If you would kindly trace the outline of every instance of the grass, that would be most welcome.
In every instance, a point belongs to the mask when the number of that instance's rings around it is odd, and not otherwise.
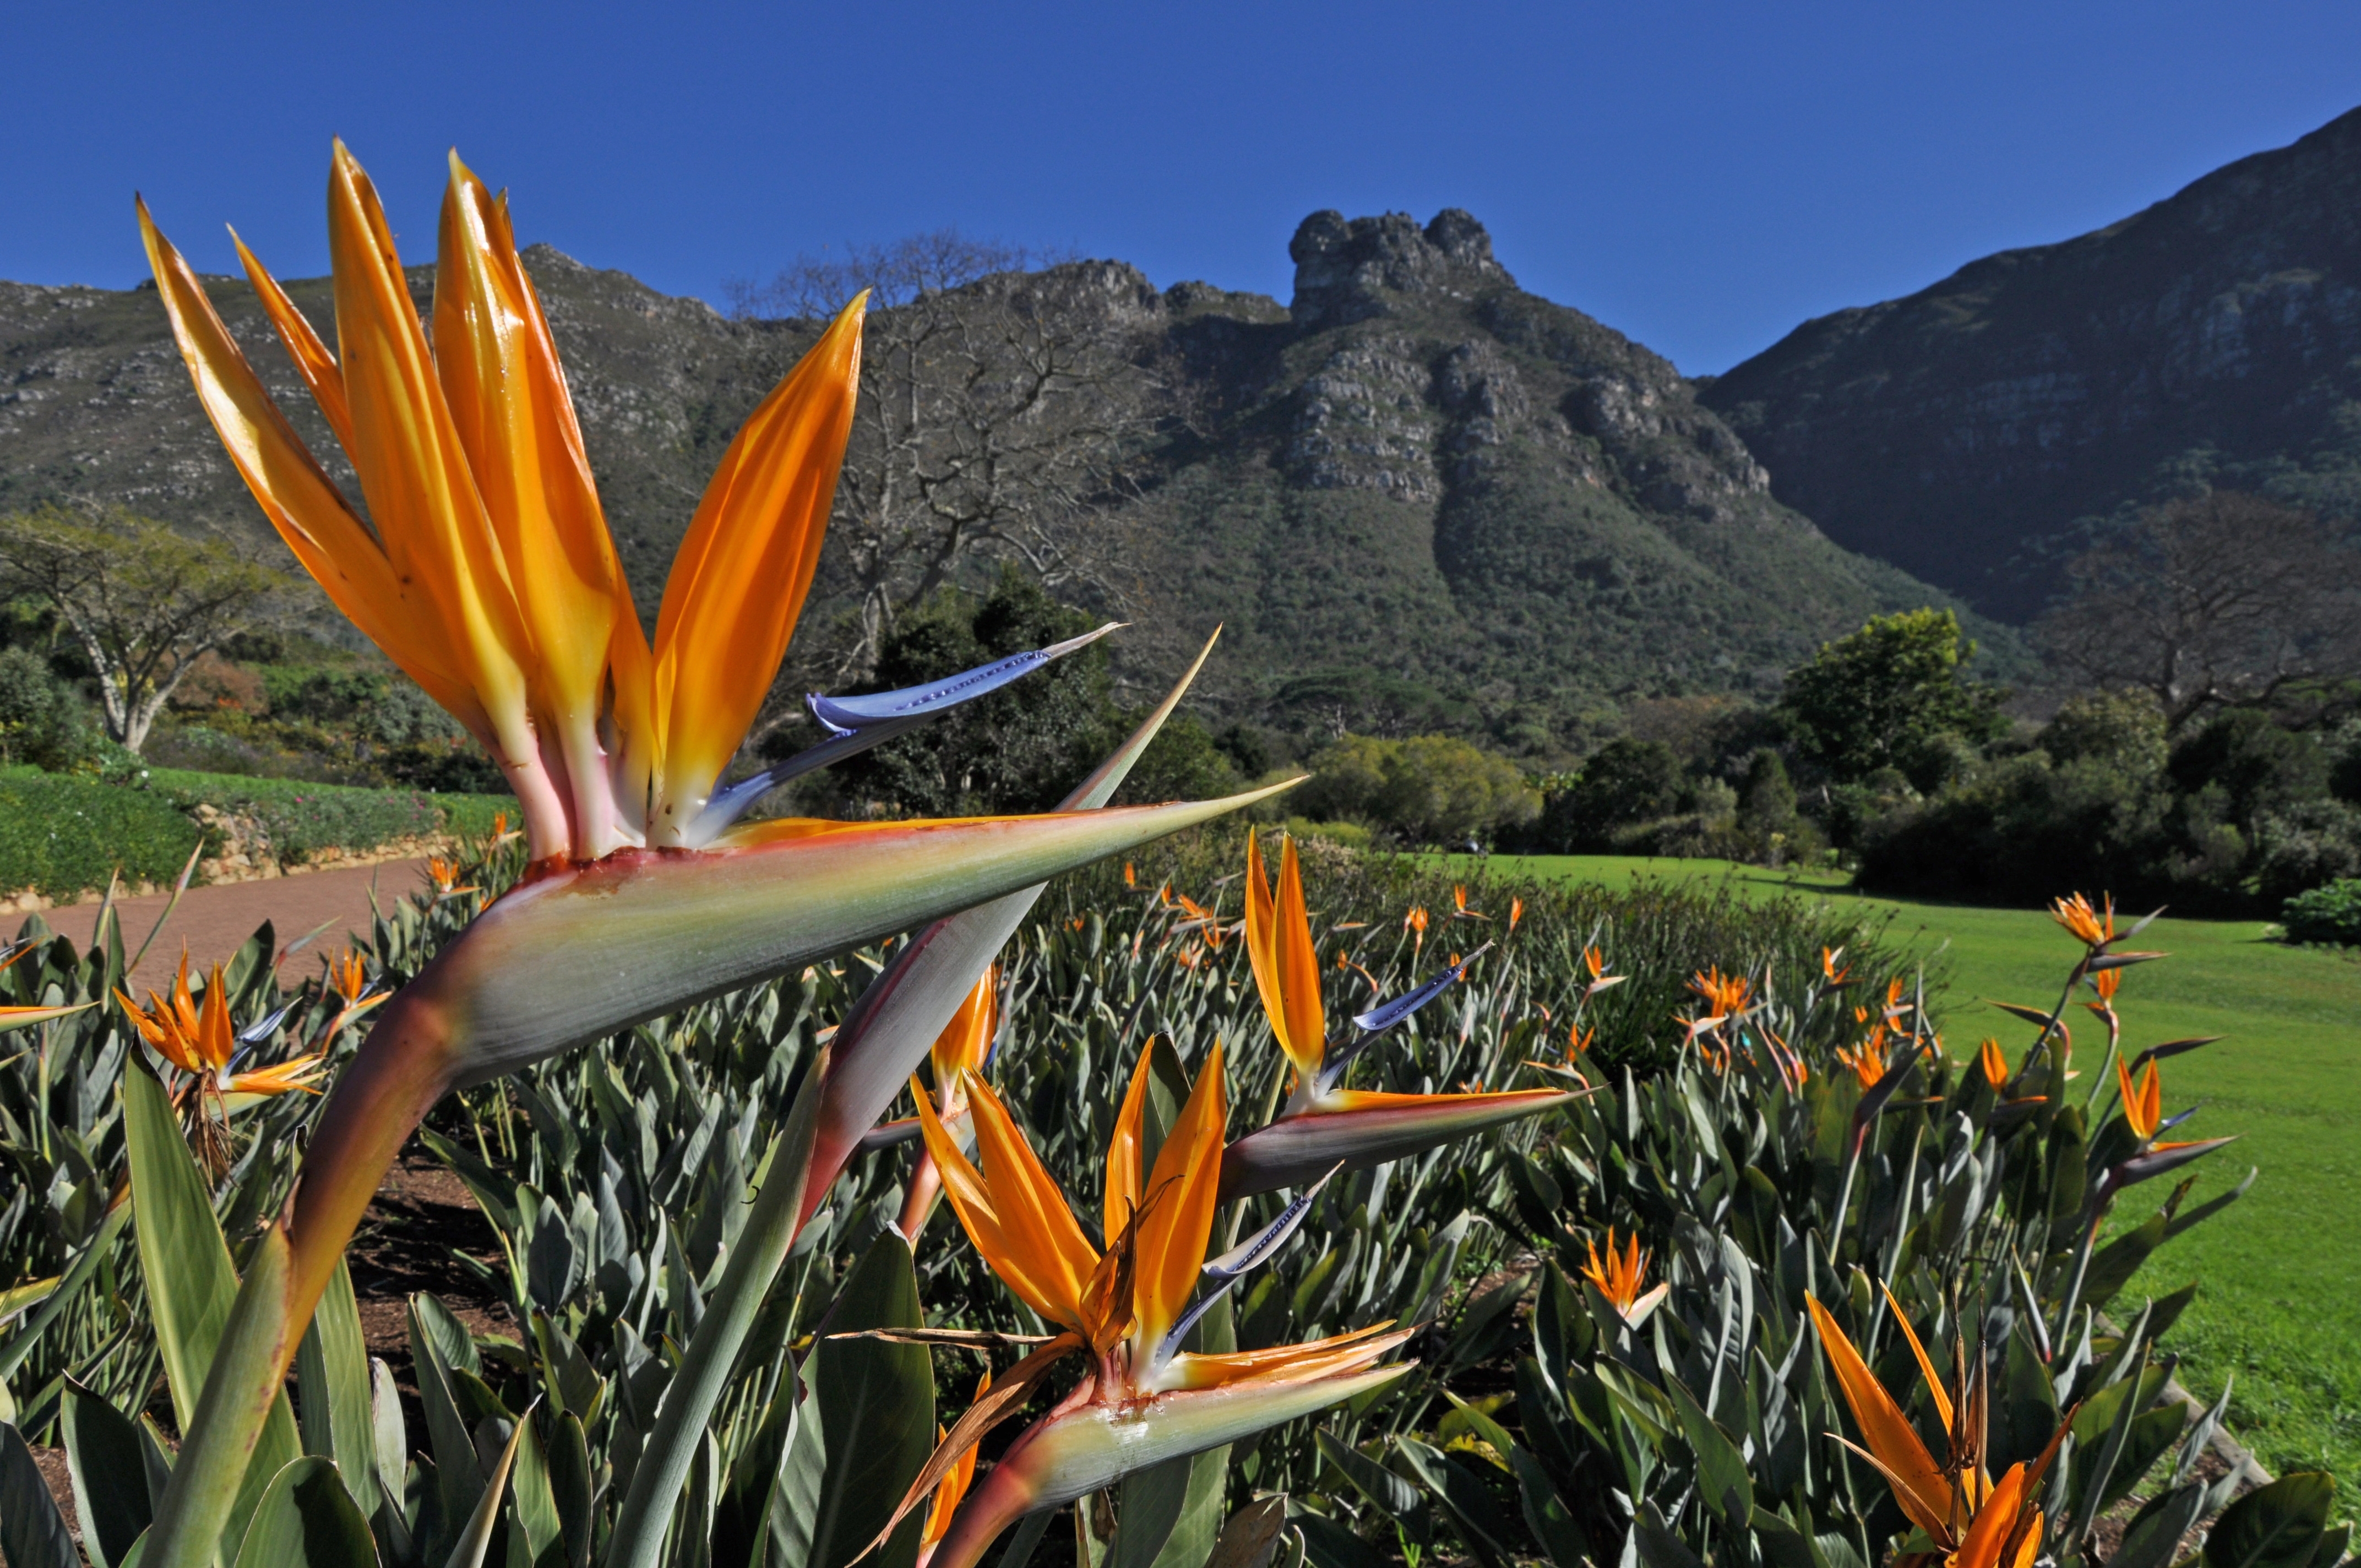
[[[2224,1035],[2222,1042],[2164,1063],[2167,1111],[2203,1107],[2181,1136],[2240,1135],[2242,1141],[2205,1160],[2192,1203],[2261,1170],[2246,1199],[2171,1243],[2152,1260],[2124,1299],[2162,1294],[2195,1277],[2204,1288],[2173,1335],[2186,1385],[2209,1401],[2235,1379],[2232,1425],[2273,1473],[2322,1468],[2337,1475],[2346,1509],[2361,1505],[2361,956],[2271,942],[2262,923],[2167,918],[2143,932],[2139,945],[2171,957],[2128,971],[2117,1000],[2129,1047],[2197,1035]],[[1796,894],[1892,911],[1895,940],[1917,943],[1945,981],[1937,1013],[1955,1057],[1991,1034],[2018,1058],[2031,1029],[1985,1003],[1986,998],[2049,1006],[2077,950],[2044,912],[1863,898],[1828,876],[1794,875],[1721,861],[1603,857],[1532,857],[1494,861],[1492,870],[1620,884],[1640,878],[1722,878],[1765,897]],[[2077,1032],[2081,1058],[2096,1064],[2088,1030]]]

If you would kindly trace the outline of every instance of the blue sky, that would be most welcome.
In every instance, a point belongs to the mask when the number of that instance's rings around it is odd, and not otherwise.
[[[2125,215],[2229,159],[2287,142],[2361,103],[2361,6],[2341,3],[1753,4],[1001,5],[601,5],[14,6],[0,37],[12,63],[9,126],[0,148],[0,278],[126,286],[141,275],[129,198],[144,190],[165,228],[208,270],[231,268],[230,222],[285,276],[325,270],[322,205],[329,137],[345,136],[383,190],[407,257],[429,259],[445,148],[455,144],[487,180],[511,188],[520,236],[719,302],[727,280],[763,275],[801,252],[936,227],[1132,260],[1160,285],[1192,277],[1287,297],[1287,238],[1309,211],[1472,210],[1524,286],[1594,313],[1697,372],[1722,370],[1815,313],[1912,291],[1990,250],[2056,240]]]

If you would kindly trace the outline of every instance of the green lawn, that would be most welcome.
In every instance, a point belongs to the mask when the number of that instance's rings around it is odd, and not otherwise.
[[[2163,1064],[2167,1113],[2202,1104],[2182,1136],[2240,1135],[2242,1140],[2204,1161],[2194,1202],[2260,1168],[2261,1178],[2244,1201],[2175,1241],[2153,1260],[2133,1288],[2158,1295],[2197,1277],[2205,1287],[2174,1334],[2187,1385],[2209,1400],[2235,1377],[2234,1426],[2272,1471],[2323,1467],[2337,1475],[2346,1508],[2361,1504],[2361,958],[2269,942],[2262,924],[2166,918],[2143,932],[2139,945],[2171,956],[2127,972],[2116,1003],[2131,1047],[2196,1035],[2224,1035],[2222,1042]],[[1492,870],[1620,883],[1638,877],[1723,878],[1769,897],[1794,893],[1894,910],[1894,937],[1918,944],[1948,975],[1938,1015],[1954,1056],[1990,1033],[2017,1058],[2032,1032],[1983,999],[2050,1005],[2077,949],[2044,913],[1863,898],[1826,878],[1805,878],[1719,861],[1601,857],[1502,858]],[[2096,1064],[2087,1032],[2077,1030],[2078,1055]]]

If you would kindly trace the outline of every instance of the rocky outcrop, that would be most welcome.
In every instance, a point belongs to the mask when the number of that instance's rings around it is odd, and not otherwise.
[[[1514,280],[1493,257],[1488,234],[1470,214],[1458,209],[1444,209],[1422,229],[1406,214],[1348,220],[1334,210],[1313,214],[1300,225],[1289,249],[1297,269],[1290,313],[1301,329],[1333,327],[1386,313],[1404,296],[1443,296],[1466,300],[1492,288],[1514,288]]]
[[[2361,109],[2281,149],[2240,159],[2133,216],[2072,241],[1986,257],[1917,295],[1813,320],[1704,389],[1701,400],[1727,417],[1770,471],[1774,492],[1853,549],[1872,551],[2004,616],[2025,617],[2044,603],[2074,522],[2201,482],[2267,490],[2348,517],[2361,511]]]

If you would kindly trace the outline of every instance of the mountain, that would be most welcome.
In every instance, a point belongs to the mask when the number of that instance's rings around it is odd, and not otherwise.
[[[1763,468],[1668,362],[1580,313],[1520,291],[1473,217],[1447,210],[1422,227],[1406,216],[1312,215],[1293,238],[1296,286],[1290,304],[1190,281],[1159,291],[1122,262],[1079,262],[1019,280],[1059,308],[1119,314],[1185,390],[1191,412],[1139,457],[1126,499],[1104,521],[1115,555],[1109,609],[1136,623],[1119,641],[1118,673],[1157,685],[1218,620],[1225,641],[1202,690],[1214,713],[1295,729],[1455,729],[1546,758],[1614,726],[1617,703],[1663,694],[1771,691],[1784,668],[1874,612],[1949,600],[1890,565],[1845,551],[1772,494]],[[0,284],[0,510],[73,499],[107,501],[265,543],[269,531],[201,416],[150,286],[126,291]],[[559,342],[612,527],[644,612],[652,616],[673,547],[727,438],[814,330],[808,322],[735,321],[537,245],[524,254]],[[349,495],[357,488],[241,280],[220,278],[206,287],[262,376]],[[843,621],[849,571],[832,548],[794,659]],[[334,319],[324,279],[289,286],[314,323]],[[412,296],[425,306],[432,277],[415,269]]]
[[[1722,415],[1771,472],[1773,494],[1815,518],[1839,543],[1878,554],[2004,619],[2026,619],[2050,595],[2058,554],[2073,544],[2074,524],[2199,484],[2264,491],[2346,519],[2361,512],[2361,109],[2285,147],[2229,164],[2140,213],[2074,240],[1988,256],[1911,297],[1820,317],[1703,388],[1699,400]]]

